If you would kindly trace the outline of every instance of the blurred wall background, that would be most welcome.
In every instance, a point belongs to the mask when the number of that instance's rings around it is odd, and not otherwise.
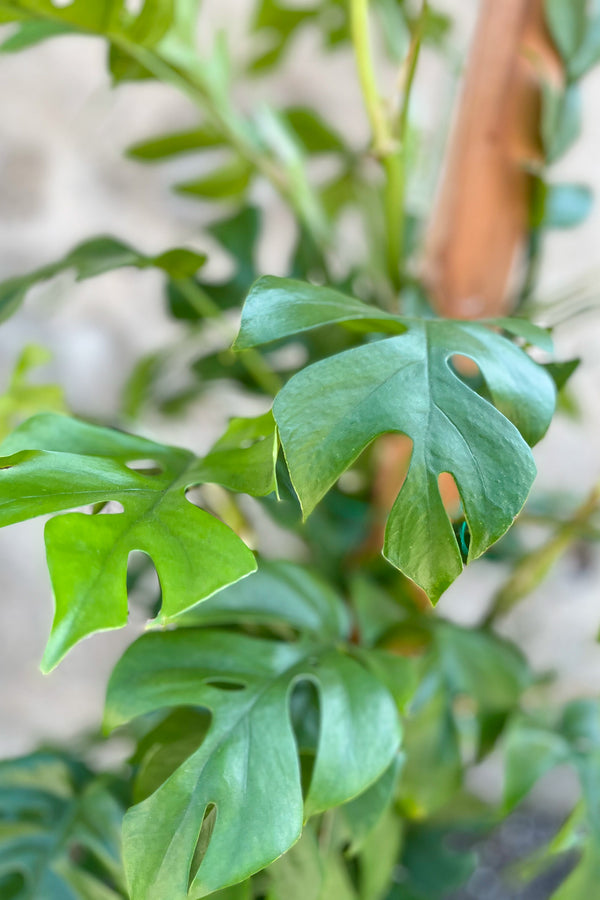
[[[85,238],[108,232],[151,254],[178,244],[215,251],[201,227],[215,212],[168,190],[174,181],[200,173],[197,158],[146,168],[123,157],[127,145],[158,133],[195,124],[195,111],[171,90],[152,84],[125,86],[111,92],[104,65],[105,48],[98,40],[66,37],[16,55],[0,57],[0,280],[56,259]],[[35,521],[0,531],[0,756],[23,752],[41,740],[63,740],[99,724],[107,677],[117,657],[142,623],[134,619],[126,631],[98,635],[78,646],[51,676],[43,677],[37,668],[52,618],[52,603],[43,554],[42,523]],[[52,349],[55,359],[42,375],[65,386],[72,411],[97,417],[112,414],[133,360],[175,337],[179,329],[164,313],[159,274],[124,270],[76,285],[67,275],[36,291],[18,314],[0,328],[0,390],[25,343],[40,343]],[[503,629],[520,643],[537,669],[560,671],[556,691],[561,698],[600,693],[600,649],[595,640],[600,624],[600,560],[597,552],[579,569],[571,557],[559,565],[552,579],[504,621]],[[556,337],[560,357],[581,356],[583,363],[573,382],[583,412],[582,423],[559,417],[536,452],[541,486],[584,493],[600,473],[600,322],[589,315],[560,328]],[[345,49],[323,57],[317,36],[308,29],[296,40],[278,77],[239,85],[238,102],[248,110],[264,100],[275,105],[310,103],[360,145],[368,134],[352,58]],[[571,232],[558,232],[547,241],[541,295],[553,296],[575,280],[600,281],[600,203],[586,225]],[[587,183],[600,194],[600,70],[584,81],[584,134],[556,171],[556,178]],[[202,451],[210,444],[229,416],[242,412],[243,398],[222,398],[218,393],[185,423],[144,422],[145,432]],[[426,133],[447,127],[449,106],[455,87],[449,72],[433,54],[425,52],[417,81],[414,116]],[[470,568],[441,601],[440,612],[466,624],[476,620],[500,573],[483,562]],[[200,41],[208,47],[216,29],[226,27],[234,56],[247,53],[251,0],[205,0]],[[259,188],[256,199],[269,209],[260,262],[264,272],[282,273],[292,237],[292,222],[267,188]],[[458,60],[464,57],[477,12],[476,0],[438,0],[457,20],[453,39]],[[228,263],[217,254],[210,264],[215,274]]]

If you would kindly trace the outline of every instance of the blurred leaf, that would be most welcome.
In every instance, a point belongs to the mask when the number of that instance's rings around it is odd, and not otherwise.
[[[11,900],[117,900],[126,896],[121,862],[120,841],[122,810],[105,783],[80,764],[65,756],[50,752],[39,752],[23,757],[0,762],[0,892]],[[3,890],[13,877],[16,889],[7,895]]]
[[[322,118],[313,110],[308,107],[294,107],[283,110],[282,114],[297,136],[306,151],[311,154],[332,153],[345,153],[345,144],[343,138]]]
[[[558,90],[548,83],[543,83],[541,128],[543,145],[547,162],[551,164],[564,155],[580,135],[582,111],[580,90],[577,84],[570,84],[563,90]]]
[[[118,268],[133,267],[140,269],[157,268],[174,277],[185,277],[193,275],[206,262],[206,256],[184,248],[179,248],[154,256],[148,256],[140,253],[127,244],[109,236],[104,236],[87,241],[77,246],[59,261],[42,267],[26,275],[14,277],[0,284],[0,321],[9,318],[19,307],[32,287],[70,269],[75,269],[77,280],[85,280]]]
[[[275,625],[284,624],[296,630],[329,639],[339,635],[348,636],[350,625],[346,610],[339,597],[325,581],[309,570],[291,562],[262,560],[257,572],[252,576],[226,588],[184,614],[179,621],[185,625],[232,625],[250,622]]]
[[[0,396],[0,441],[22,422],[29,417],[40,412],[67,412],[63,389],[59,385],[31,383],[30,378],[31,372],[51,361],[52,355],[43,347],[36,345],[28,345],[20,355],[10,380],[6,393]]]
[[[572,80],[579,79],[600,60],[600,5],[597,0],[546,0],[546,17],[552,37],[566,65],[568,77]]]
[[[240,197],[246,192],[253,174],[253,170],[249,163],[241,157],[235,157],[229,162],[206,175],[194,180],[177,184],[174,189],[179,194],[195,196],[207,200],[215,201]]]
[[[593,206],[594,198],[591,189],[584,185],[564,184],[562,185],[548,185],[544,213],[544,225],[549,228],[575,228],[584,222],[590,214]]]

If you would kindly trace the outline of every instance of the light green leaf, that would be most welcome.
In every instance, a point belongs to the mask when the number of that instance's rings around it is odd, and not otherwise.
[[[594,65],[600,60],[600,5],[597,0],[546,0],[546,17],[552,37],[566,65],[567,75],[571,81],[578,80]]]
[[[175,278],[190,277],[205,263],[206,256],[184,248],[177,248],[155,256],[148,256],[140,253],[127,244],[108,236],[103,236],[85,242],[77,246],[59,261],[45,266],[26,275],[14,277],[0,284],[0,322],[10,317],[19,307],[32,287],[70,269],[74,269],[78,280],[83,280],[97,276],[109,271],[125,267],[134,267],[139,269],[158,268]]]
[[[384,549],[386,558],[422,587],[434,603],[463,569],[461,552],[438,489],[438,476],[448,471],[458,484],[470,535],[468,561],[480,556],[507,531],[526,500],[536,472],[529,446],[543,437],[555,407],[555,387],[549,375],[513,343],[479,323],[463,321],[402,319],[374,310],[348,297],[348,311],[344,313],[344,295],[311,285],[270,278],[256,283],[244,311],[237,347],[251,346],[320,325],[356,319],[376,330],[406,330],[405,334],[358,347],[317,363],[296,374],[277,395],[273,409],[291,478],[306,517],[363,450],[379,435],[392,432],[404,433],[414,441],[409,473],[388,519]],[[475,393],[450,367],[454,355],[469,357],[478,365],[492,403]]]
[[[221,167],[198,179],[176,185],[175,190],[179,193],[185,195],[191,195],[208,200],[218,200],[239,197],[245,193],[250,183],[253,174],[253,170],[246,160],[236,157]]]
[[[254,418],[235,418],[231,420],[226,432],[215,444],[204,458],[200,460],[194,469],[194,474],[200,481],[219,484],[231,490],[256,496],[264,496],[277,491],[275,470],[279,446],[275,423],[271,411],[261,416]]]
[[[552,894],[551,900],[590,900],[594,895],[600,883],[600,844],[596,841],[589,841],[585,849],[581,860],[574,870],[556,892]]]
[[[127,151],[127,157],[143,162],[152,162],[161,161],[175,156],[224,145],[225,141],[222,133],[212,125],[206,123],[202,126],[193,130],[164,135],[143,141],[131,146]]]
[[[187,612],[177,621],[185,625],[231,625],[243,622],[255,622],[265,624],[285,624],[298,631],[333,640],[347,638],[350,628],[350,620],[345,607],[328,583],[302,566],[281,560],[269,562],[263,560],[254,575],[226,588]]]
[[[201,897],[249,876],[277,858],[299,838],[304,817],[343,803],[368,788],[389,765],[398,748],[399,724],[393,700],[372,675],[343,652],[311,640],[285,644],[229,632],[184,630],[144,636],[127,651],[115,669],[108,690],[107,723],[112,727],[161,707],[189,705],[211,709],[213,720],[204,742],[152,796],[128,812],[124,831],[126,866],[132,900],[184,900]],[[319,694],[321,725],[312,777],[303,809],[299,764],[289,708],[290,691],[304,680],[314,684]],[[213,830],[200,838],[203,855],[196,851],[206,811],[216,806]]]
[[[60,755],[49,752],[40,752],[25,757],[0,762],[0,895],[5,896],[3,888],[11,878],[22,879],[21,886],[9,894],[11,900],[119,900],[125,896],[120,847],[122,810],[106,786],[82,765]],[[88,869],[83,851],[94,856],[95,865]]]
[[[282,114],[300,141],[305,150],[310,154],[335,153],[344,153],[345,145],[342,137],[313,110],[307,107],[294,107],[284,110]]]
[[[51,354],[43,347],[36,345],[28,345],[20,355],[10,380],[6,393],[0,395],[0,441],[22,422],[29,417],[39,412],[66,412],[64,393],[60,386],[52,384],[38,384],[31,381],[30,376],[33,371],[51,361]]]
[[[127,620],[126,564],[130,552],[140,549],[154,560],[162,590],[161,620],[165,622],[221,588],[251,573],[256,567],[252,553],[228,527],[186,499],[186,489],[199,482],[192,474],[197,459],[188,451],[162,445],[134,436],[51,414],[34,417],[14,432],[0,447],[0,526],[63,510],[110,501],[121,502],[125,512],[102,515],[75,513],[50,519],[45,528],[47,558],[56,601],[55,619],[43,662],[44,671],[53,668],[73,645],[92,632],[124,626]],[[146,470],[130,467],[133,463],[151,460],[157,468]]]

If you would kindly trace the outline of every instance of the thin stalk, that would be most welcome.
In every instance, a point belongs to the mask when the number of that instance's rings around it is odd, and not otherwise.
[[[402,270],[406,254],[405,225],[406,190],[407,172],[407,159],[409,118],[411,98],[421,50],[429,8],[428,0],[423,0],[421,11],[413,30],[408,53],[403,68],[402,101],[398,118],[397,135],[399,146],[399,155],[397,166],[399,183],[397,189],[398,200],[403,214],[400,218],[400,232],[398,240],[400,270]]]
[[[395,124],[387,111],[378,89],[372,54],[369,23],[368,0],[350,0],[351,30],[360,84],[372,133],[372,147],[374,155],[380,160],[385,173],[384,212],[386,231],[386,255],[388,275],[395,290],[401,288],[403,264],[405,255],[405,208],[407,153],[407,136],[410,100],[419,58],[428,10],[428,0],[424,0],[420,15],[414,28],[410,46],[403,68],[404,75],[402,101],[399,115]]]
[[[282,381],[275,371],[268,365],[261,354],[253,349],[244,350],[236,353],[229,348],[223,351],[233,359],[238,359],[259,387],[272,396],[277,394],[283,385]],[[175,281],[176,286],[193,308],[201,317],[223,322],[222,311],[196,283],[193,279],[189,278]],[[226,338],[231,341],[231,335],[227,334]]]
[[[534,590],[547,576],[554,565],[568,550],[573,543],[584,535],[591,518],[600,510],[600,480],[571,518],[559,525],[549,539],[543,545],[524,555],[517,564],[507,581],[495,596],[483,624],[489,626],[499,617],[506,614]]]

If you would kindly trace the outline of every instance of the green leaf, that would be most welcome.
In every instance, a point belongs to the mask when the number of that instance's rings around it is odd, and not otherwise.
[[[600,60],[600,4],[595,0],[546,0],[546,17],[552,37],[565,63],[569,79],[573,81],[580,79],[586,72]]]
[[[225,141],[222,133],[212,125],[207,123],[200,127],[192,130],[163,135],[137,143],[128,148],[126,154],[129,158],[144,162],[154,162],[159,161],[183,154],[224,145]]]
[[[206,261],[206,256],[184,248],[179,248],[154,256],[148,256],[140,253],[127,244],[108,236],[103,236],[85,242],[77,246],[62,259],[25,275],[12,278],[0,284],[0,321],[7,319],[17,310],[32,287],[70,269],[74,269],[78,280],[83,280],[97,276],[109,271],[125,267],[134,267],[139,269],[158,268],[175,278],[188,277],[194,274]]]
[[[13,877],[18,888],[9,894],[11,900],[118,900],[125,897],[120,848],[122,810],[106,786],[82,765],[56,753],[40,752],[25,757],[0,762],[0,890]]]
[[[187,182],[176,184],[175,189],[179,194],[195,196],[207,200],[215,201],[223,199],[235,198],[244,194],[249,186],[254,171],[247,161],[240,157],[236,157],[221,167],[200,178]]]
[[[115,38],[124,38],[133,43],[147,47],[155,46],[165,36],[172,24],[178,0],[146,0],[137,15],[131,15],[124,0],[73,0],[69,3],[58,4],[47,0],[3,0],[0,4],[0,22],[24,22],[26,26],[29,21],[63,25],[65,29]],[[13,49],[17,49],[19,42],[24,47],[28,45],[20,30],[13,38]],[[50,37],[59,32],[49,27],[44,37]]]
[[[233,216],[213,223],[206,230],[223,248],[232,258],[235,268],[234,274],[226,281],[217,283],[204,281],[196,281],[199,287],[218,308],[224,310],[240,306],[250,286],[256,277],[256,270],[254,256],[259,237],[261,223],[259,209],[247,206]],[[180,319],[197,320],[202,317],[201,312],[191,304],[180,288],[175,282],[170,282],[168,290],[168,295],[170,310],[173,316]]]
[[[398,748],[399,725],[394,703],[385,689],[363,668],[343,652],[313,640],[286,644],[206,629],[147,634],[130,647],[114,671],[108,690],[107,722],[112,728],[138,716],[166,706],[195,705],[211,710],[214,719],[200,748],[150,797],[127,813],[124,831],[126,865],[132,900],[184,900],[203,896],[251,875],[284,853],[301,835],[303,818],[343,803],[365,790],[388,767]],[[290,693],[297,684],[308,681],[318,690],[321,719],[320,730],[312,777],[303,809],[299,764],[289,708]],[[206,811],[216,807],[213,831],[200,837]]]
[[[254,575],[226,588],[187,612],[177,621],[187,625],[234,625],[243,622],[254,622],[264,624],[285,624],[297,631],[332,640],[340,636],[348,637],[350,629],[350,621],[345,608],[338,596],[327,583],[309,570],[293,563],[280,560],[269,562],[263,560]]]
[[[589,900],[597,890],[600,879],[600,843],[591,840],[586,846],[581,860],[574,870],[556,892],[552,894],[551,900]]]
[[[60,36],[71,32],[71,28],[67,25],[57,22],[33,20],[24,22],[20,25],[16,31],[0,44],[0,51],[6,53],[14,53],[38,44],[47,39],[56,36]]]
[[[38,384],[30,381],[31,372],[51,361],[51,354],[43,347],[36,345],[28,345],[20,355],[10,380],[6,393],[0,396],[0,441],[22,422],[29,417],[40,412],[66,412],[64,393],[60,386],[51,384]]]
[[[542,140],[547,162],[551,164],[564,155],[580,135],[582,113],[581,96],[578,84],[570,84],[563,90],[557,90],[551,85],[544,82],[542,97],[542,113],[541,124]]]
[[[346,150],[343,138],[313,110],[307,107],[295,107],[284,110],[282,114],[300,141],[306,152],[310,154],[342,153]]]
[[[290,379],[277,396],[273,408],[290,475],[306,517],[348,467],[377,436],[391,432],[406,433],[414,442],[408,475],[388,519],[384,549],[386,558],[421,586],[434,602],[463,570],[462,554],[438,489],[438,476],[449,471],[458,485],[470,534],[468,561],[479,557],[508,530],[527,498],[536,470],[528,445],[538,441],[547,430],[555,405],[555,388],[548,374],[510,341],[479,323],[465,321],[401,319],[324,288],[272,278],[256,282],[243,313],[237,348],[253,346],[320,325],[353,320],[372,329],[402,331],[407,333],[355,348],[307,367]],[[480,396],[458,377],[449,364],[455,355],[468,357],[478,365],[492,402]]]
[[[585,185],[569,184],[547,185],[547,192],[544,209],[544,225],[549,228],[576,228],[587,219],[592,210],[594,199],[591,189]]]
[[[231,490],[256,496],[264,496],[277,491],[277,485],[275,471],[279,446],[275,423],[271,411],[256,418],[233,418],[226,431],[194,469],[194,476],[203,482],[209,482],[219,484]]]
[[[234,350],[246,349],[304,332],[325,324],[346,324],[364,331],[375,330],[385,332],[400,333],[406,331],[406,326],[399,318],[332,289],[290,279],[268,276],[264,276],[253,285],[244,305],[239,335],[234,344]]]
[[[127,620],[126,570],[128,554],[140,549],[154,560],[162,590],[161,620],[165,622],[221,588],[251,573],[256,567],[252,553],[228,527],[187,500],[185,490],[199,481],[192,473],[197,462],[192,453],[126,434],[51,414],[34,417],[14,432],[0,447],[0,526],[63,510],[114,500],[122,503],[124,513],[91,516],[80,512],[53,518],[44,527],[48,564],[56,601],[54,624],[43,662],[44,671],[53,668],[74,644],[92,632],[124,626]],[[144,471],[127,466],[143,460],[152,460],[156,468]]]

